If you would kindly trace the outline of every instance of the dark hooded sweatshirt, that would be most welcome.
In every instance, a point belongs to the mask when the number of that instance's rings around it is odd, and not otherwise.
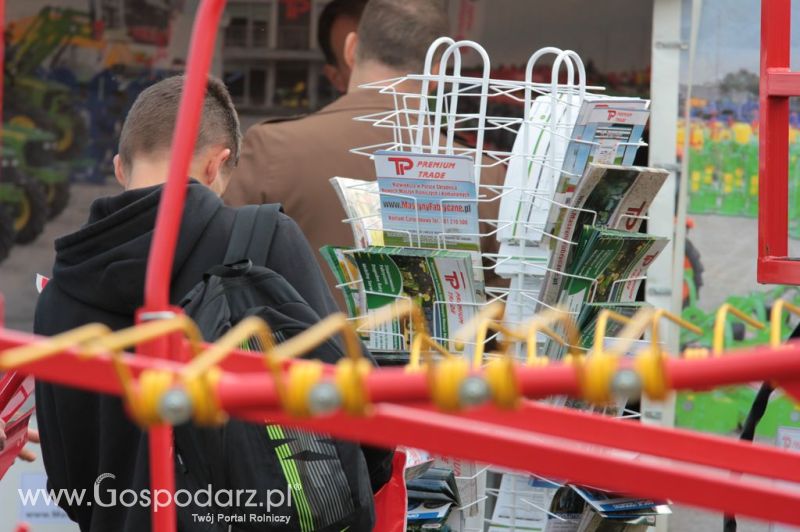
[[[35,312],[34,333],[49,336],[92,322],[100,322],[115,330],[132,326],[134,312],[142,306],[146,265],[162,187],[156,186],[124,192],[117,196],[98,199],[91,206],[88,223],[76,232],[55,241],[56,257],[52,278],[40,296]],[[91,500],[95,481],[104,473],[114,474],[102,480],[101,502],[110,503],[109,489],[139,491],[149,488],[147,435],[130,421],[119,398],[38,382],[36,389],[37,416],[42,440],[42,453],[50,489],[86,489],[86,499]],[[176,305],[184,294],[202,279],[203,272],[222,262],[235,214],[207,187],[193,181],[189,184],[172,274],[171,303]],[[322,318],[337,310],[311,249],[297,225],[281,213],[265,266],[282,275]],[[128,509],[119,504],[104,508],[98,504],[70,506],[62,499],[61,506],[83,531],[102,532],[142,532],[150,529],[149,509],[138,505]],[[199,524],[183,530],[206,530]],[[388,478],[389,468],[381,475]]]

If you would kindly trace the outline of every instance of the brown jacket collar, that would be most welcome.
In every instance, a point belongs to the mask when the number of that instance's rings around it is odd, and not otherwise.
[[[314,114],[326,114],[345,111],[361,110],[368,111],[377,111],[394,110],[393,96],[381,93],[376,89],[367,89],[357,88],[343,95],[333,102],[319,110]]]

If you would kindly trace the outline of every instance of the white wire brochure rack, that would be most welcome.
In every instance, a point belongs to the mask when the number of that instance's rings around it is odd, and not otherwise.
[[[481,243],[481,251],[471,252],[474,280],[486,297],[458,303],[444,299],[432,301],[432,338],[447,348],[453,344],[453,330],[446,334],[436,326],[445,310],[458,305],[466,317],[477,315],[488,303],[505,302],[504,324],[521,326],[534,310],[556,306],[539,298],[545,276],[582,279],[590,284],[587,302],[594,302],[599,281],[551,268],[550,251],[558,243],[574,248],[577,242],[560,237],[549,218],[550,211],[565,210],[576,215],[583,213],[595,225],[599,215],[596,211],[570,206],[570,197],[559,190],[560,180],[579,181],[583,171],[567,164],[573,150],[585,150],[594,156],[602,150],[610,151],[614,163],[618,152],[627,156],[643,145],[638,136],[601,138],[576,135],[576,129],[594,102],[610,115],[637,112],[647,112],[649,102],[640,99],[604,96],[602,87],[587,86],[585,67],[576,52],[547,46],[531,54],[523,80],[491,79],[489,54],[476,42],[439,38],[429,47],[422,72],[368,84],[361,87],[381,92],[393,103],[391,109],[355,119],[386,130],[387,142],[353,148],[352,152],[373,158],[384,150],[408,155],[467,156],[472,161],[475,197],[435,198],[439,208],[422,210],[415,195],[383,192],[373,182],[351,185],[361,193],[376,196],[373,203],[379,208],[383,196],[404,201],[410,216],[418,223],[410,228],[384,227],[381,211],[359,213],[343,221],[354,226],[354,235],[393,234],[394,242],[400,234],[401,246],[456,251],[468,236]],[[511,531],[528,529],[517,516],[538,503],[501,483],[504,473],[476,465],[467,479],[479,485],[477,498],[463,502],[448,523],[455,532],[480,531],[499,526]],[[471,204],[478,213],[478,232],[455,232],[445,223],[446,204]],[[392,331],[360,330],[365,335],[385,334],[410,345],[414,332],[412,323]],[[366,289],[363,279],[353,279],[338,286],[361,298],[387,295]],[[514,148],[503,150],[485,142],[490,131],[515,135]],[[549,83],[534,82],[532,73],[543,60],[552,60]],[[515,507],[500,524],[490,512],[501,497]],[[513,103],[520,113],[514,117],[489,114],[488,109],[505,107],[488,104],[501,101]],[[611,292],[642,282],[641,271],[632,276],[613,280]],[[479,66],[468,73],[463,61],[467,53],[479,59]],[[459,338],[465,357],[474,353],[477,343]],[[619,417],[638,416],[622,406],[609,414]],[[361,243],[344,254],[369,250],[370,241]],[[520,359],[528,352],[522,340],[514,346]],[[486,341],[505,340],[499,332],[491,332]],[[645,220],[647,216],[624,215],[617,220],[630,219]],[[503,283],[491,282],[492,274],[507,279]],[[438,230],[431,230],[430,219],[438,219]],[[540,333],[536,343],[544,345],[547,337]],[[487,352],[480,364],[496,355]],[[419,221],[423,215],[428,221],[424,229]],[[402,291],[397,300],[410,299]],[[546,501],[539,510],[547,512]]]
[[[549,268],[550,243],[559,241],[571,247],[578,244],[559,237],[548,224],[548,212],[557,209],[588,213],[596,220],[597,212],[570,206],[563,196],[556,193],[558,178],[577,179],[581,176],[564,168],[565,153],[571,142],[595,150],[603,148],[602,142],[573,138],[573,131],[585,101],[602,101],[609,112],[625,112],[633,102],[644,110],[649,102],[636,98],[603,98],[601,87],[587,87],[585,69],[579,56],[574,51],[548,47],[535,51],[528,61],[524,80],[491,79],[489,56],[476,42],[439,38],[431,45],[426,56],[422,74],[412,74],[362,86],[386,94],[393,103],[393,109],[356,118],[391,132],[390,141],[352,149],[354,153],[372,157],[378,152],[387,151],[437,155],[466,155],[473,161],[477,198],[439,199],[438,213],[422,212],[414,196],[381,192],[371,187],[371,193],[404,201],[414,219],[438,217],[440,231],[424,234],[418,223],[416,229],[391,230],[393,234],[402,236],[402,246],[454,250],[465,236],[484,242],[500,242],[500,250],[483,247],[484,253],[472,262],[477,283],[492,273],[513,281],[509,287],[486,286],[487,303],[499,300],[507,302],[506,321],[519,324],[536,308],[554,307],[552,303],[540,300],[538,291],[545,276],[585,278]],[[474,204],[479,214],[480,231],[456,234],[444,223],[447,203]],[[501,130],[513,133],[518,138],[510,152],[484,147],[485,132]],[[520,105],[520,116],[493,116],[486,113],[490,99],[512,100]],[[344,220],[352,224],[361,224],[360,233],[383,230],[380,212]],[[462,57],[468,50],[481,58],[480,76],[462,74]],[[553,58],[550,83],[533,82],[533,73],[536,66],[546,57]],[[613,139],[613,151],[639,148],[644,143]],[[613,288],[639,282],[641,275],[616,280]],[[592,286],[589,300],[594,302],[597,280],[588,279]],[[509,210],[535,212],[527,216],[508,215]],[[434,308],[444,308],[453,302],[436,301]],[[467,135],[474,142],[471,146],[458,140]],[[355,290],[357,283],[347,283],[347,289]],[[530,149],[535,136],[539,143],[535,149]],[[478,308],[483,302],[466,304]]]

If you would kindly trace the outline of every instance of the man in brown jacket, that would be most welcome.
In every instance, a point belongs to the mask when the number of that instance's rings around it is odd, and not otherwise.
[[[384,144],[393,141],[392,129],[354,120],[358,117],[394,109],[392,97],[371,89],[361,89],[359,85],[422,72],[427,48],[435,39],[448,33],[447,15],[438,0],[370,0],[365,8],[356,33],[350,33],[345,42],[345,58],[352,70],[348,92],[336,101],[315,113],[298,119],[265,122],[252,127],[245,136],[239,165],[223,199],[232,206],[262,203],[281,203],[286,213],[296,221],[316,252],[324,245],[353,246],[353,235],[349,226],[341,221],[347,217],[328,179],[338,176],[367,180],[376,179],[374,162],[368,157],[351,153],[352,148]],[[502,184],[505,168],[497,167],[481,171],[481,184]],[[498,202],[479,204],[480,219],[496,218]],[[331,287],[336,286],[333,276],[318,254],[322,268]],[[334,290],[340,308],[345,307],[339,290]],[[494,246],[484,242],[484,251],[495,251]],[[482,224],[482,231],[491,230],[486,224]]]

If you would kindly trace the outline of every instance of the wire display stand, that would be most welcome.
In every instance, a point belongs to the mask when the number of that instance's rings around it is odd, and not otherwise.
[[[548,230],[546,220],[539,214],[522,220],[504,216],[500,203],[518,204],[523,212],[546,213],[553,209],[590,214],[593,225],[598,213],[587,209],[575,208],[557,199],[554,188],[555,179],[566,171],[561,167],[577,114],[586,98],[603,92],[602,87],[587,86],[585,69],[580,58],[574,51],[548,47],[536,51],[528,61],[524,80],[492,79],[488,53],[477,43],[443,37],[435,41],[427,52],[423,72],[367,84],[361,88],[379,91],[391,99],[394,109],[362,116],[356,119],[391,131],[391,141],[354,148],[353,153],[371,157],[383,150],[422,154],[467,155],[474,161],[474,178],[478,192],[476,200],[439,199],[441,232],[434,235],[436,244],[423,246],[445,250],[455,249],[453,233],[446,229],[444,217],[447,202],[475,203],[480,214],[481,233],[457,235],[509,243],[498,250],[485,250],[472,265],[481,278],[490,272],[506,279],[505,283],[485,287],[486,305],[502,300],[506,305],[506,322],[519,324],[536,311],[555,307],[554,303],[540,300],[540,287],[546,276],[572,277],[591,282],[594,295],[597,281],[549,268],[549,244],[557,241],[573,248],[578,243],[566,240]],[[519,141],[510,152],[483,146],[486,133],[492,130],[502,130],[517,136]],[[491,99],[513,100],[521,105],[522,116],[494,116],[485,114]],[[381,231],[381,214],[376,212],[368,215],[345,219],[345,223],[360,226],[359,231]],[[462,57],[468,51],[476,53],[482,61],[482,78],[462,74]],[[554,58],[549,83],[534,82],[532,78],[537,65],[546,57]],[[531,186],[514,186],[507,183],[526,181],[530,165],[539,165],[549,177]],[[552,140],[545,151],[526,153],[532,137],[544,131]],[[400,234],[408,247],[422,247],[423,236],[419,230],[392,231]],[[370,186],[369,193],[406,200],[419,220],[421,214],[415,197],[381,192]],[[536,98],[549,102],[550,110],[546,121],[534,115]],[[641,281],[641,276],[616,280],[613,287]],[[339,286],[347,290],[357,290],[359,281]],[[495,175],[504,174],[502,180],[486,179],[489,171]],[[433,307],[440,308],[451,303],[436,300]],[[434,331],[434,339],[448,341]],[[597,146],[597,142],[577,141]],[[617,146],[632,145],[621,141]],[[365,190],[366,185],[354,185]],[[634,216],[645,221],[646,216]]]
[[[556,308],[554,303],[540,300],[540,289],[547,276],[575,277],[590,283],[589,302],[594,302],[598,281],[549,267],[550,244],[556,241],[573,248],[578,242],[564,240],[548,229],[546,213],[555,208],[588,215],[594,226],[599,215],[593,210],[573,207],[556,196],[555,182],[564,171],[565,153],[583,101],[603,92],[603,87],[587,86],[585,67],[576,52],[547,46],[530,55],[523,80],[492,79],[489,56],[481,45],[472,41],[457,41],[444,37],[432,42],[425,59],[423,72],[367,84],[361,88],[382,92],[393,102],[393,109],[361,116],[355,119],[391,131],[391,141],[354,148],[351,152],[373,158],[377,152],[386,151],[436,155],[466,155],[473,160],[477,199],[442,199],[439,203],[441,231],[435,234],[435,244],[424,244],[420,230],[398,231],[408,247],[432,247],[443,250],[455,249],[453,234],[447,231],[444,216],[446,201],[473,202],[480,214],[481,233],[464,235],[483,241],[492,240],[506,242],[499,250],[485,250],[472,262],[479,282],[490,272],[506,279],[505,284],[485,285],[486,302],[464,304],[474,316],[489,305],[501,302],[505,305],[504,322],[514,327],[523,324],[537,311]],[[450,525],[461,532],[482,531],[497,525],[485,509],[511,499],[522,515],[531,509],[531,501],[509,490],[496,474],[511,474],[483,466],[470,478],[478,483],[478,496],[465,502]],[[382,230],[380,211],[344,220],[362,234]],[[352,185],[363,192],[407,201],[419,221],[420,211],[415,196],[379,192],[374,183]],[[518,138],[509,152],[484,145],[489,131],[503,131]],[[522,111],[520,116],[487,115],[491,100],[513,100]],[[479,57],[481,77],[462,74],[463,57],[468,52]],[[543,60],[553,59],[549,83],[533,82],[533,73]],[[537,213],[527,219],[506,216],[500,203],[518,204],[523,212]],[[378,294],[365,289],[359,280],[339,285],[342,290],[361,291],[362,297]],[[613,281],[611,291],[643,281],[642,275]],[[544,135],[551,139],[546,148],[531,151],[532,139]],[[536,183],[527,183],[531,166],[540,166],[542,178]],[[610,414],[622,418],[639,417],[639,413],[622,408]],[[517,531],[516,512],[513,508],[503,526]],[[648,219],[644,216],[623,215],[616,225]],[[525,341],[517,341],[514,348],[517,359],[524,359]],[[434,301],[434,315],[441,314],[451,301]],[[445,346],[451,341],[434,328],[432,338]],[[486,352],[475,364],[482,364],[497,356]],[[504,339],[501,332],[494,331],[486,341]],[[614,146],[642,146],[642,142],[632,143],[621,142]],[[393,334],[361,329],[362,334]],[[468,355],[479,346],[468,341]],[[536,342],[543,344],[547,337],[540,333]],[[504,174],[502,180],[491,179],[491,175]],[[586,352],[583,346],[566,346]],[[597,143],[579,140],[595,147]],[[580,176],[566,172],[572,179]]]

